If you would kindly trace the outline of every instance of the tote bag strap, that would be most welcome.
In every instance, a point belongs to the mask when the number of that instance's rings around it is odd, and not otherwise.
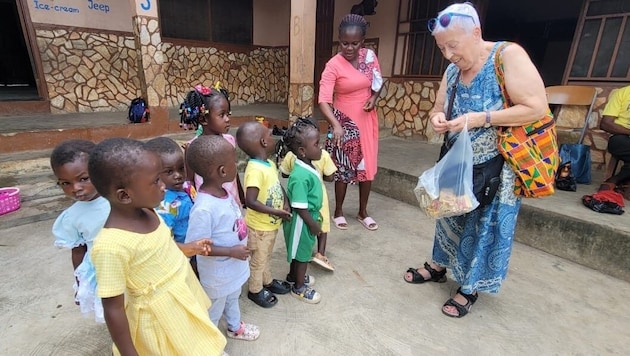
[[[450,120],[452,113],[453,105],[455,98],[457,87],[461,73],[461,71],[458,71],[453,82],[450,86],[451,88],[451,92],[449,96],[449,102],[445,116],[447,120]],[[443,134],[443,142],[441,150],[444,154],[448,150],[448,146],[449,138],[448,140],[449,133],[448,131]],[[441,152],[440,157],[443,155]]]
[[[494,60],[496,76],[498,83],[504,99],[504,108],[508,108],[513,105],[506,88],[505,83],[504,69],[502,57],[502,53],[504,49],[508,46],[512,44],[511,42],[501,42],[496,51]],[[536,131],[539,131],[551,126],[556,122],[553,116],[548,108],[548,114],[540,120],[543,125],[536,127]],[[509,127],[499,127],[499,131],[502,132],[506,131]]]

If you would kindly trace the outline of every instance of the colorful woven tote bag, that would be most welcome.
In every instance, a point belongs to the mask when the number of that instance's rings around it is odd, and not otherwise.
[[[547,196],[554,194],[554,183],[557,170],[560,162],[554,117],[548,108],[548,114],[538,121],[523,126],[499,128],[498,148],[501,153],[516,175],[514,191],[517,196],[533,198]],[[502,59],[500,55],[502,50],[511,43],[505,42],[499,48],[495,57],[495,68],[498,81],[504,97],[504,105],[507,109],[511,104],[505,85]]]

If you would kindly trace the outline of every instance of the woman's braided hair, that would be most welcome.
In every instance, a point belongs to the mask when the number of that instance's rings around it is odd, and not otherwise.
[[[345,16],[341,20],[339,27],[339,36],[347,29],[351,27],[358,27],[360,30],[363,37],[365,37],[367,32],[368,23],[363,16],[356,14],[349,14]]]

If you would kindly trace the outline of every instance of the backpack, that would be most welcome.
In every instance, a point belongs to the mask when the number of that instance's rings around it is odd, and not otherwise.
[[[129,106],[128,113],[128,120],[132,123],[144,123],[149,121],[150,112],[148,107],[144,99],[139,97],[132,100]]]
[[[203,96],[198,90],[193,90],[188,92],[183,101],[180,105],[179,111],[180,117],[180,127],[186,130],[196,130],[199,125],[199,118],[202,114],[201,112],[203,104]]]

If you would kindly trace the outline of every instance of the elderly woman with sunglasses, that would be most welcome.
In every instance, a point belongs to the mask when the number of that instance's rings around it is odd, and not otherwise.
[[[450,5],[427,24],[443,56],[451,62],[443,76],[434,107],[430,113],[430,122],[436,133],[445,134],[450,142],[466,125],[471,133],[474,165],[484,162],[500,154],[497,149],[497,126],[520,126],[537,120],[544,116],[548,106],[543,82],[537,70],[523,48],[515,43],[503,47],[501,42],[492,42],[483,40],[478,14],[470,3]],[[465,215],[440,219],[436,221],[432,263],[425,262],[424,267],[408,269],[403,279],[409,283],[446,282],[446,269],[450,268],[454,278],[460,286],[455,295],[443,305],[442,311],[445,315],[458,318],[466,315],[477,299],[478,292],[497,293],[507,273],[516,222],[521,201],[514,193],[515,174],[505,163],[500,175],[501,181],[497,192],[491,203]],[[504,100],[495,71],[495,56],[500,56],[504,70],[504,83],[513,106],[503,109]],[[451,116],[447,117],[449,101],[453,98]]]

